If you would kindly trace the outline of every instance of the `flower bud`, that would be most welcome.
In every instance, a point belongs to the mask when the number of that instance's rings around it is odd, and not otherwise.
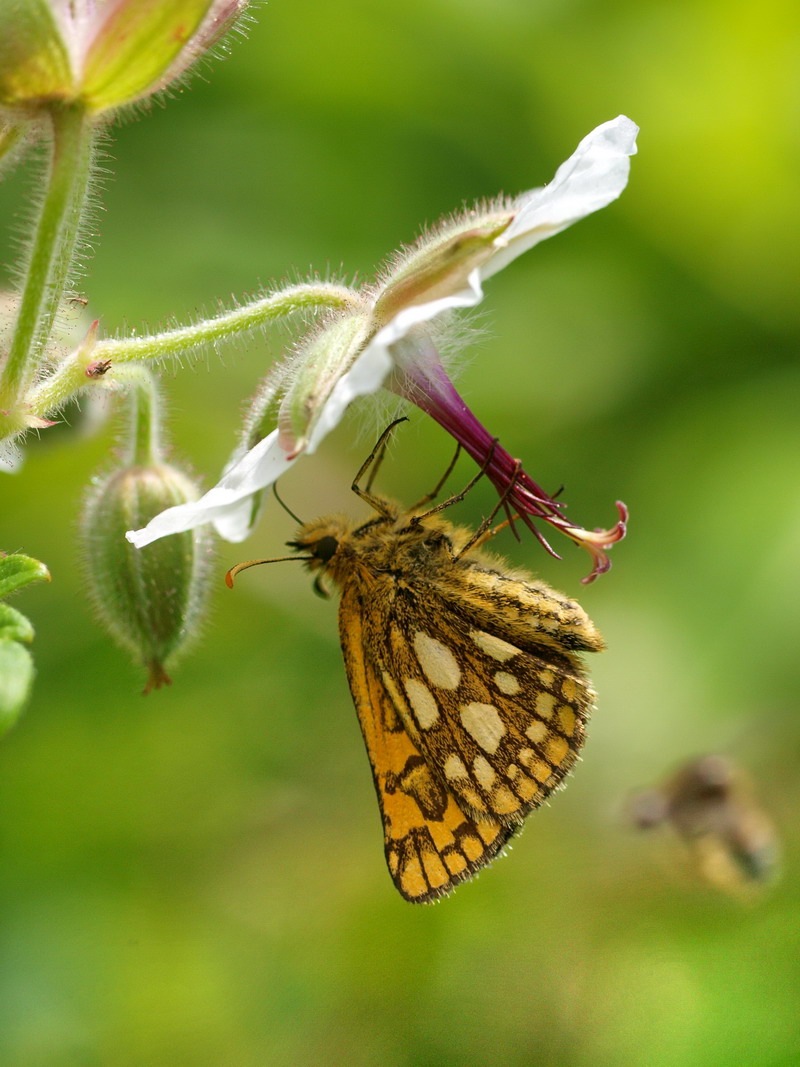
[[[207,576],[208,536],[199,530],[189,531],[159,541],[139,551],[124,538],[127,530],[141,527],[162,510],[198,498],[195,484],[177,468],[160,461],[145,465],[133,465],[116,470],[98,480],[87,495],[82,518],[82,545],[85,557],[85,574],[100,621],[111,636],[149,670],[144,693],[171,682],[165,668],[197,632],[204,609],[208,587]]]
[[[59,31],[58,21],[51,6],[43,0],[27,0],[19,4],[9,4],[0,6],[0,104],[11,106],[20,105],[26,106],[39,100],[57,95],[71,83],[70,61],[67,47]]]
[[[94,114],[111,110],[152,94],[180,76],[192,62],[214,45],[243,11],[247,0],[117,0],[112,4],[78,2],[66,4],[59,0],[20,0],[10,5],[0,5],[0,105],[33,110],[51,103],[80,101]]]

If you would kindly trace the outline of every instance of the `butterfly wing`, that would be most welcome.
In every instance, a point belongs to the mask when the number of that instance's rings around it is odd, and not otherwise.
[[[560,629],[550,622],[551,616],[569,616],[569,628],[581,620],[582,609],[540,583],[523,583],[503,576],[505,604],[498,600],[497,589],[485,590],[486,582],[497,575],[469,567],[457,577],[456,595],[448,596],[447,584],[429,583],[421,597],[418,590],[398,586],[387,626],[369,635],[383,689],[392,694],[392,705],[410,740],[423,759],[432,777],[474,821],[493,820],[513,831],[528,812],[542,803],[569,773],[585,740],[585,725],[595,697],[576,656],[563,643],[601,641],[589,622],[583,636],[562,638]],[[525,599],[535,594],[535,601],[525,609]]]
[[[354,580],[344,586],[339,610],[340,634],[348,678],[370,761],[384,827],[386,859],[395,885],[403,897],[412,902],[428,902],[446,894],[493,859],[516,829],[513,825],[505,825],[485,812],[480,815],[464,806],[431,767],[430,758],[421,751],[407,725],[407,704],[398,686],[397,675],[378,651],[388,621],[370,600],[370,590]]]

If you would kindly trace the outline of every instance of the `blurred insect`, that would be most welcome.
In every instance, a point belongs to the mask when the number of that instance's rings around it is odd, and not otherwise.
[[[688,846],[694,865],[702,878],[717,888],[735,893],[766,883],[777,876],[779,857],[778,839],[771,821],[753,797],[751,785],[742,771],[729,759],[716,755],[707,755],[691,761],[681,767],[659,787],[635,794],[628,803],[631,820],[639,829],[649,829],[668,822]]]
[[[383,823],[388,867],[399,893],[410,902],[427,902],[443,896],[490,862],[522,825],[523,819],[560,785],[574,764],[585,739],[585,725],[595,699],[577,654],[604,648],[602,638],[579,604],[478,549],[512,520],[491,528],[504,499],[474,533],[454,526],[439,514],[462,499],[484,473],[480,471],[461,492],[426,510],[453,469],[458,453],[435,490],[407,511],[370,491],[395,422],[383,434],[355,478],[352,490],[376,512],[359,526],[340,516],[303,524],[291,546],[317,576],[314,587],[325,594],[323,579],[328,577],[341,588],[339,627],[347,674],[371,765]],[[253,560],[234,567],[225,578],[230,586],[239,570],[271,560]]]

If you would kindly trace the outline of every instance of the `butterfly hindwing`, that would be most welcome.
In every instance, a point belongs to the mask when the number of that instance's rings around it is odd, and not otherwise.
[[[367,620],[367,643],[377,660],[376,669],[403,725],[438,781],[477,819],[493,818],[512,827],[556,788],[574,764],[585,737],[584,725],[594,697],[575,658],[566,651],[559,655],[529,639],[514,645],[483,629],[465,599],[446,601],[435,587],[396,592],[390,618],[375,626],[371,617]]]

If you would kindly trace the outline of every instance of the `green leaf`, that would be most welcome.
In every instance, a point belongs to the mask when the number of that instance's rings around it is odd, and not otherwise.
[[[29,620],[17,610],[0,602],[0,738],[15,724],[29,696],[34,674],[32,657],[24,646],[33,640],[34,630]],[[35,581],[50,580],[49,571],[41,562],[21,554],[5,556],[0,553],[0,598]]]
[[[29,696],[34,673],[32,658],[29,651],[16,641],[10,640],[0,640],[0,736],[6,733],[16,722]]]
[[[50,581],[50,575],[46,566],[39,561],[20,554],[5,556],[0,556],[0,598],[7,596],[16,590],[35,581],[41,580]]]
[[[0,604],[0,641],[4,640],[31,643],[34,636],[33,626],[27,618],[15,609],[5,604]]]

